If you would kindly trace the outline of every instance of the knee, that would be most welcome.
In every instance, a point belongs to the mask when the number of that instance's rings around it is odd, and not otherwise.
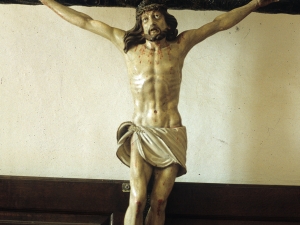
[[[153,197],[150,202],[151,210],[152,208],[153,212],[157,214],[157,216],[160,216],[164,214],[165,212],[166,207],[167,203],[167,199],[163,198],[155,197]]]
[[[147,200],[146,195],[147,194],[136,194],[134,195],[130,195],[130,204],[134,205],[132,206],[138,205],[136,206],[141,206],[145,205]]]
[[[130,195],[130,200],[129,207],[138,214],[143,213],[143,211],[145,207],[147,201],[146,192],[136,192],[133,194],[132,192]]]

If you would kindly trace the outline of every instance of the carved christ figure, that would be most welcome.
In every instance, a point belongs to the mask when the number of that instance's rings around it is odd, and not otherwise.
[[[167,200],[176,178],[186,173],[186,156],[187,144],[186,129],[182,124],[178,106],[183,63],[187,54],[195,45],[216,33],[230,28],[234,26],[255,10],[278,0],[253,0],[246,5],[216,17],[213,21],[198,28],[182,32],[178,36],[177,21],[174,16],[170,15],[164,5],[152,0],[143,0],[137,8],[136,13],[136,24],[131,30],[126,31],[110,26],[87,15],[60,4],[52,0],[40,0],[47,6],[68,22],[99,35],[109,40],[122,52],[127,64],[130,87],[134,102],[134,111],[132,121],[123,123],[118,130],[118,147],[117,155],[122,162],[130,167],[130,183],[131,187],[129,205],[125,215],[124,225],[143,225],[143,212],[146,202],[146,188],[152,175],[154,179],[149,209],[145,224],[150,225],[164,225]]]

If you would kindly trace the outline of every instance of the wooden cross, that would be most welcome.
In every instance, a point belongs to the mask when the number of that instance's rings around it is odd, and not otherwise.
[[[165,0],[167,6],[171,9],[179,9],[202,10],[209,10],[228,11],[246,4],[250,1],[248,0],[189,0]],[[68,6],[75,6],[73,5],[82,6],[110,7],[135,7],[139,4],[140,0],[58,0],[58,2]],[[258,12],[264,13],[275,14],[279,13],[290,14],[300,14],[300,0],[280,0],[279,2],[271,4],[265,7],[259,9]],[[0,0],[0,4],[18,4],[33,5],[37,5],[42,4],[37,0]]]

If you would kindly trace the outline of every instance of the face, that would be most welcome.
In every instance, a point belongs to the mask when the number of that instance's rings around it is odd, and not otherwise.
[[[147,40],[152,41],[160,40],[164,38],[165,38],[167,29],[169,28],[162,13],[158,11],[148,11],[144,13],[143,13],[141,17],[143,29],[144,31],[144,35]]]

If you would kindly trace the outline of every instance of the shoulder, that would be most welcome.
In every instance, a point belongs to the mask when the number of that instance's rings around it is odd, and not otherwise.
[[[201,42],[207,38],[222,30],[220,27],[220,21],[215,20],[213,21],[208,23],[196,29],[189,30],[186,32],[189,37],[190,41],[190,44],[194,46],[195,45]]]
[[[124,41],[125,31],[117,28],[113,28],[112,33],[112,35],[110,41],[114,44],[116,45],[119,50],[123,51],[124,47]]]
[[[190,30],[188,30],[179,34],[176,38],[176,39],[171,42],[173,46],[179,49],[177,50],[183,52],[180,54],[187,54],[191,48],[192,34]]]
[[[196,29],[187,30],[181,33],[177,38],[177,42],[183,45],[184,48],[188,51],[196,45],[204,40],[210,36],[216,33],[220,30],[218,26],[218,22],[217,21],[213,21],[200,27]]]

